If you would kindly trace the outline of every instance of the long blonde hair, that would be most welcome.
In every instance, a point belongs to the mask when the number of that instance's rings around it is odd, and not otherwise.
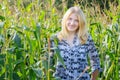
[[[59,40],[63,40],[61,39],[68,37],[68,31],[66,27],[66,22],[69,17],[72,13],[75,13],[77,15],[79,23],[79,27],[76,33],[77,33],[79,40],[80,38],[80,43],[83,44],[86,42],[88,37],[86,25],[86,21],[85,16],[83,12],[78,6],[74,6],[74,7],[69,8],[63,17],[62,22],[62,29],[59,34],[58,37]]]

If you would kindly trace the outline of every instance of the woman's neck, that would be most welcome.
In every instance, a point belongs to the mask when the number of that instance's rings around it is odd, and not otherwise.
[[[76,34],[77,33],[69,33],[66,38],[67,39],[65,39],[70,46],[73,46],[73,41]]]
[[[69,32],[67,38],[75,38],[73,37],[77,34],[74,32]]]

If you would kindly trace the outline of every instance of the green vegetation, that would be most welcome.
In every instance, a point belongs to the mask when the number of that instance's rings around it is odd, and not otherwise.
[[[54,67],[51,68],[49,60],[49,56],[50,48],[45,45],[47,42],[49,45],[49,40],[50,36],[60,30],[61,25],[60,23],[64,13],[69,6],[70,6],[70,2],[65,2],[65,0],[58,0],[60,2],[56,2],[57,0],[0,0],[0,80],[55,80],[52,76],[52,74],[50,74],[54,72]],[[89,1],[87,4],[87,0],[83,0],[79,1],[75,0],[77,2],[75,2],[71,5],[78,5],[82,8],[86,15],[88,24],[89,31],[92,36],[94,40],[100,56],[101,66],[103,68],[103,72],[99,76],[98,80],[119,80],[120,78],[120,0],[107,1],[108,5],[109,3],[109,8],[106,8],[107,5],[104,3],[103,9],[100,7],[102,6],[97,3]],[[58,54],[53,58],[59,58],[62,62],[62,60],[59,55],[59,51],[57,51]]]

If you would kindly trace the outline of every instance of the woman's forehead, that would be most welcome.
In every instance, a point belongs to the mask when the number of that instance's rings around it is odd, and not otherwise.
[[[78,19],[78,14],[74,13],[72,13],[67,17],[73,17]]]

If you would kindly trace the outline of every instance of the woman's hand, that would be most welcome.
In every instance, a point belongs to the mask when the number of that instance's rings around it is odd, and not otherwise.
[[[97,79],[99,72],[100,71],[96,70],[92,73],[91,78],[91,80],[97,80]]]

